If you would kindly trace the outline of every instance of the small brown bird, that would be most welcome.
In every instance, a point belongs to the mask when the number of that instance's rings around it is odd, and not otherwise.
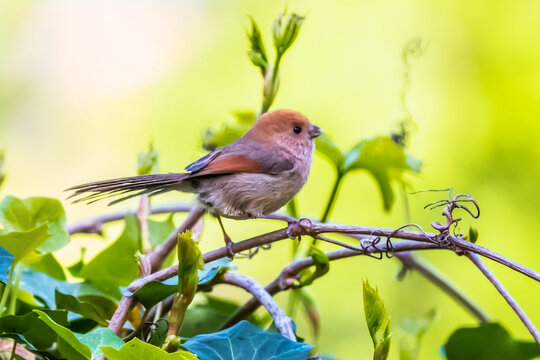
[[[296,195],[306,183],[310,171],[315,138],[320,135],[321,129],[313,124],[301,113],[289,110],[277,110],[262,115],[243,137],[224,147],[211,152],[186,167],[186,173],[173,173],[137,176],[89,183],[69,188],[75,192],[70,198],[85,195],[74,202],[85,201],[93,202],[110,196],[125,195],[113,201],[109,205],[144,194],[151,196],[175,190],[185,192],[196,193],[198,205],[218,219],[227,247],[232,256],[231,248],[232,242],[225,231],[220,217],[239,219],[255,218],[278,210]]]

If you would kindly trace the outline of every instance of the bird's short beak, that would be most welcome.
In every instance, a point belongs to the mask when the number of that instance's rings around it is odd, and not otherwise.
[[[310,127],[308,131],[309,134],[312,139],[317,137],[321,134],[322,130],[318,126],[314,125],[310,125]]]

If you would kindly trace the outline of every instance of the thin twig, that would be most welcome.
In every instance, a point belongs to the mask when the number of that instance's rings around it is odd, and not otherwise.
[[[123,210],[86,218],[81,219],[66,226],[66,231],[71,235],[79,233],[101,233],[103,224],[124,219],[127,215],[136,213],[136,210]],[[163,213],[186,212],[190,211],[191,205],[183,203],[174,203],[170,204],[164,204],[151,207],[150,213],[155,214]]]
[[[168,236],[167,240],[154,251],[148,254],[148,258],[152,266],[152,271],[155,271],[161,268],[162,264],[177,244],[177,239],[178,235],[192,228],[199,220],[205,211],[194,206],[190,211],[187,217],[181,226],[180,226]]]
[[[282,335],[292,341],[296,341],[296,337],[293,330],[292,321],[277,304],[272,297],[258,282],[253,279],[241,274],[232,272],[228,272],[222,275],[221,281],[225,283],[233,285],[242,288],[250,293],[265,307],[272,317],[276,327]]]
[[[404,230],[398,231],[394,229],[360,226],[355,226],[335,224],[324,224],[311,221],[311,232],[321,233],[328,232],[397,238],[420,241],[436,242],[439,235],[431,233]],[[447,238],[463,250],[468,250],[498,262],[535,280],[540,282],[540,273],[533,270],[486,248],[462,239],[461,237],[452,235]],[[135,213],[132,211],[123,211],[103,215],[96,217],[83,219],[69,225],[66,228],[70,234],[88,232],[92,232],[106,222],[115,221],[123,219],[125,215]],[[150,213],[185,212],[190,211],[189,205],[180,203],[178,204],[168,204],[152,207]],[[282,221],[292,223],[297,221],[290,217],[278,214],[270,214],[260,218]],[[310,235],[304,231],[304,232],[297,235]]]
[[[478,255],[467,251],[465,254],[479,269],[484,275],[495,287],[518,316],[523,323],[534,338],[536,342],[540,344],[540,332],[536,328],[532,322],[518,304],[508,291],[489,268],[485,264]]]

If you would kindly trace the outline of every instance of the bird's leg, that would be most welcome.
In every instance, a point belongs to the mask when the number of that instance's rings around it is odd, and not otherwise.
[[[229,254],[228,258],[231,262],[234,258],[235,254],[233,250],[232,249],[233,242],[232,241],[228,235],[225,230],[220,216],[217,215],[216,217],[218,221],[222,231],[224,238],[225,244]]]

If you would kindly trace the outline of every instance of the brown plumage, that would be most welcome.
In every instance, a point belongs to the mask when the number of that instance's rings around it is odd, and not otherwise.
[[[112,196],[120,196],[109,204],[113,204],[144,194],[151,196],[174,190],[196,193],[199,206],[217,217],[222,216],[239,219],[252,218],[278,210],[297,194],[306,182],[310,170],[314,145],[313,139],[320,134],[320,129],[310,123],[304,115],[290,110],[277,110],[262,115],[245,135],[231,144],[210,153],[186,167],[186,173],[176,173],[139,176],[94,182],[73,187],[67,190],[74,191],[75,202],[84,201],[93,202]],[[227,244],[230,245],[230,240],[224,232]]]

